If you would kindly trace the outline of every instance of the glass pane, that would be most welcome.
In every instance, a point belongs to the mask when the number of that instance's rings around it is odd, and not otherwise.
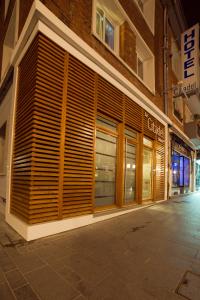
[[[190,182],[190,160],[188,158],[184,157],[184,186],[189,186]]]
[[[133,138],[136,139],[137,135],[138,134],[134,131],[130,130],[126,128],[125,131],[125,136],[129,138]]]
[[[134,145],[130,144],[127,143],[126,147],[125,162],[125,203],[133,202],[135,198],[135,187],[136,189],[135,182],[136,164],[136,155],[135,157],[136,152],[136,148]]]
[[[143,188],[142,192],[143,196],[143,199],[151,199],[152,197],[152,150],[148,149],[144,149],[143,152]]]
[[[115,139],[115,144],[113,141],[109,141],[102,138],[97,137],[96,142],[96,152],[99,153],[103,153],[105,155],[115,156],[116,150],[116,138],[111,136],[108,137],[114,139]],[[103,135],[108,136],[108,135],[103,133]]]
[[[152,147],[153,144],[152,141],[144,137],[143,140],[143,144],[149,147]]]
[[[96,180],[95,187],[95,206],[102,206],[114,204],[115,198],[116,162],[116,144],[117,138],[97,130],[96,145],[96,165],[95,182]]]
[[[106,119],[102,117],[98,117],[96,122],[97,124],[102,126],[108,129],[112,129],[111,130],[116,132],[117,128],[117,124],[110,120]]]
[[[109,22],[107,18],[105,18],[105,41],[108,46],[112,49],[114,50],[114,26]]]
[[[172,160],[172,186],[174,187],[178,187],[179,185],[179,176],[180,160],[180,155],[178,153],[174,152],[173,151]]]
[[[180,156],[180,160],[179,165],[180,169],[179,170],[179,182],[180,186],[184,186],[184,157],[182,156]]]
[[[103,39],[103,11],[101,9],[97,8],[96,17],[96,32],[101,39]]]

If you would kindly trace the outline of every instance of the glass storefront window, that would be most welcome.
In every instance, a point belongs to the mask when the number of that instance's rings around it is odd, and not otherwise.
[[[125,203],[127,204],[133,202],[135,199],[135,191],[136,187],[135,183],[136,177],[136,146],[132,144],[127,142],[126,144],[125,163]]]
[[[153,142],[145,137],[143,139],[143,143],[144,145],[152,148],[153,146]]]
[[[190,183],[190,159],[174,151],[172,155],[172,186],[175,187],[181,187],[186,186],[188,187]]]
[[[116,150],[117,138],[108,133],[103,132],[97,129],[96,140],[96,158],[95,189],[95,205],[96,207],[112,205],[115,201],[115,197],[116,175]]]
[[[143,181],[142,196],[143,200],[147,199],[151,199],[152,197],[152,160],[152,150],[147,148],[144,148],[143,153]]]

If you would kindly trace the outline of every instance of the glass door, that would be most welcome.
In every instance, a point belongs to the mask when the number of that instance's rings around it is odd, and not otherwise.
[[[127,204],[131,203],[135,200],[136,184],[136,145],[133,144],[127,141],[126,143],[125,162],[125,204]]]
[[[102,116],[97,119],[96,144],[96,161],[95,184],[95,207],[100,208],[108,206],[111,206],[115,204],[116,192],[115,194],[116,188],[116,172],[117,150],[117,142],[116,129],[116,124],[109,120],[103,118]]]
[[[142,195],[142,199],[145,200],[149,200],[153,198],[153,175],[153,153],[152,149],[144,146],[143,153],[143,178]],[[149,146],[151,142],[152,143],[150,140],[146,140],[149,142]],[[145,141],[144,142],[145,144]]]

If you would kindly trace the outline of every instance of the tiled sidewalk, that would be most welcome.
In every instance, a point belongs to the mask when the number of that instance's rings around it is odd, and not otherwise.
[[[185,299],[179,294],[184,293],[193,300],[200,299],[200,285],[198,291],[198,276],[200,269],[200,194],[194,194],[183,198],[179,198],[143,209],[120,217],[50,237],[31,242],[26,242],[17,235],[5,222],[2,213],[0,217],[0,300],[39,300],[82,300],[86,299],[127,300],[148,300],[152,299],[167,300]],[[194,289],[187,287],[188,282],[185,278],[185,287],[178,290],[179,295],[176,291],[186,271],[191,271],[197,275],[197,282]]]

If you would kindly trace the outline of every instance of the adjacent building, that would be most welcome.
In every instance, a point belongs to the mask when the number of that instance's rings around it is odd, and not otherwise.
[[[158,201],[166,200],[172,195],[194,191],[195,171],[194,162],[197,145],[191,141],[185,130],[186,123],[194,122],[194,113],[182,94],[177,98],[172,91],[179,81],[180,45],[177,41],[181,34],[187,27],[183,14],[169,2],[167,10],[165,1],[155,0],[110,0],[61,0],[57,1],[47,0],[11,0],[1,2],[0,11],[1,15],[0,64],[1,76],[0,95],[0,196],[4,200],[6,208],[5,219],[12,227],[28,240],[86,225],[135,210]]]

